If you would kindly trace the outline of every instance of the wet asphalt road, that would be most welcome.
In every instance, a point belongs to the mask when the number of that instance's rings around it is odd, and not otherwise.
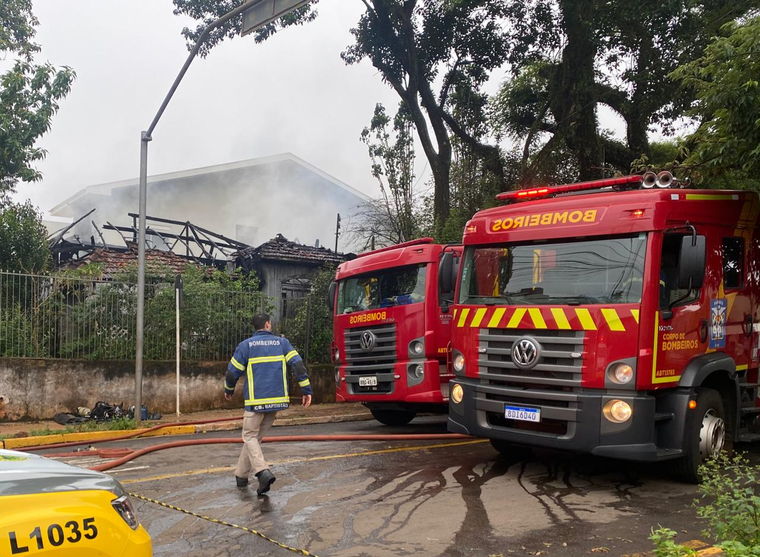
[[[511,458],[500,457],[485,441],[448,440],[444,441],[395,441],[274,443],[265,445],[265,454],[278,478],[269,496],[257,497],[254,489],[236,489],[232,469],[240,449],[240,444],[219,444],[176,448],[149,454],[110,472],[131,492],[203,515],[256,530],[283,544],[323,556],[488,555],[620,555],[653,549],[647,538],[652,527],[663,524],[679,532],[679,541],[704,538],[693,507],[697,487],[672,480],[663,467],[543,451]],[[243,530],[210,522],[138,499],[136,506],[141,520],[153,538],[155,556],[206,556],[291,555],[295,554]],[[445,433],[445,419],[425,416],[400,429],[383,426],[373,421],[274,428],[272,435],[351,433]],[[181,438],[131,440],[108,445],[136,449]],[[239,430],[195,436],[239,438]],[[758,460],[760,446],[749,447],[753,460]]]

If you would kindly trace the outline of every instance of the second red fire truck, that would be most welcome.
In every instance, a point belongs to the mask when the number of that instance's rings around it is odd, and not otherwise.
[[[481,211],[468,222],[463,238],[464,251],[452,321],[452,369],[449,430],[489,438],[496,449],[506,454],[519,445],[556,448],[636,461],[672,461],[683,478],[696,481],[698,464],[734,442],[760,439],[757,432],[760,332],[760,240],[758,195],[752,192],[690,189],[681,187],[668,173],[652,174],[510,192],[498,196],[509,204]]]
[[[457,257],[462,247],[435,244],[428,237],[365,253],[339,266],[328,296],[331,305],[334,309],[333,359],[336,366],[336,397],[338,401],[361,401],[381,423],[388,425],[403,425],[412,420],[418,412],[445,411],[448,398],[447,349],[450,337],[451,307],[453,300],[453,286],[448,291],[439,289],[439,260],[444,252]],[[453,285],[454,268],[449,259],[447,284]]]

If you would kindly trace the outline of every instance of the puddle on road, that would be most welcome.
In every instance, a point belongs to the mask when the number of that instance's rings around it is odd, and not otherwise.
[[[642,512],[647,506],[662,507],[664,494],[679,498],[695,489],[657,476],[639,480],[641,467],[586,457],[548,454],[521,461],[494,458],[488,449],[473,448],[464,453],[423,451],[316,463],[283,464],[277,467],[278,479],[269,498],[257,498],[254,489],[238,491],[232,487],[231,477],[211,476],[190,485],[180,479],[171,482],[182,487],[169,492],[170,502],[212,516],[259,530],[292,546],[309,548],[319,555],[441,555],[482,554],[504,546],[505,542],[560,525],[572,524],[576,528],[608,523]],[[187,537],[192,533],[207,542],[220,536],[238,544],[249,534],[241,533],[166,510],[148,528],[157,543],[157,557],[181,552],[189,556],[201,545],[188,546]]]

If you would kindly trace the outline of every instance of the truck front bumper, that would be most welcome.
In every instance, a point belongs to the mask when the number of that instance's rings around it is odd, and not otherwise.
[[[499,389],[481,384],[477,379],[457,378],[451,381],[451,389],[458,383],[463,389],[463,398],[458,404],[450,399],[449,408],[448,431],[507,441],[511,443],[588,453],[600,456],[638,461],[659,461],[681,456],[681,450],[658,448],[657,442],[655,398],[649,394],[632,391],[596,391],[586,389],[573,393],[573,400],[559,405],[555,401],[536,398],[529,402],[524,399],[513,400],[499,394]],[[622,400],[631,405],[633,411],[630,419],[623,423],[614,423],[605,418],[602,410],[605,403],[614,399]],[[536,423],[505,418],[505,406],[517,406],[540,410],[541,421]]]

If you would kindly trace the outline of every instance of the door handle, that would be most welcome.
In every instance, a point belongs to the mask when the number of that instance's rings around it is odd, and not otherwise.
[[[743,331],[746,336],[751,336],[753,331],[753,319],[751,314],[746,314],[743,323]]]
[[[706,319],[702,319],[699,324],[698,333],[700,342],[703,343],[707,341],[708,333],[708,323]]]

